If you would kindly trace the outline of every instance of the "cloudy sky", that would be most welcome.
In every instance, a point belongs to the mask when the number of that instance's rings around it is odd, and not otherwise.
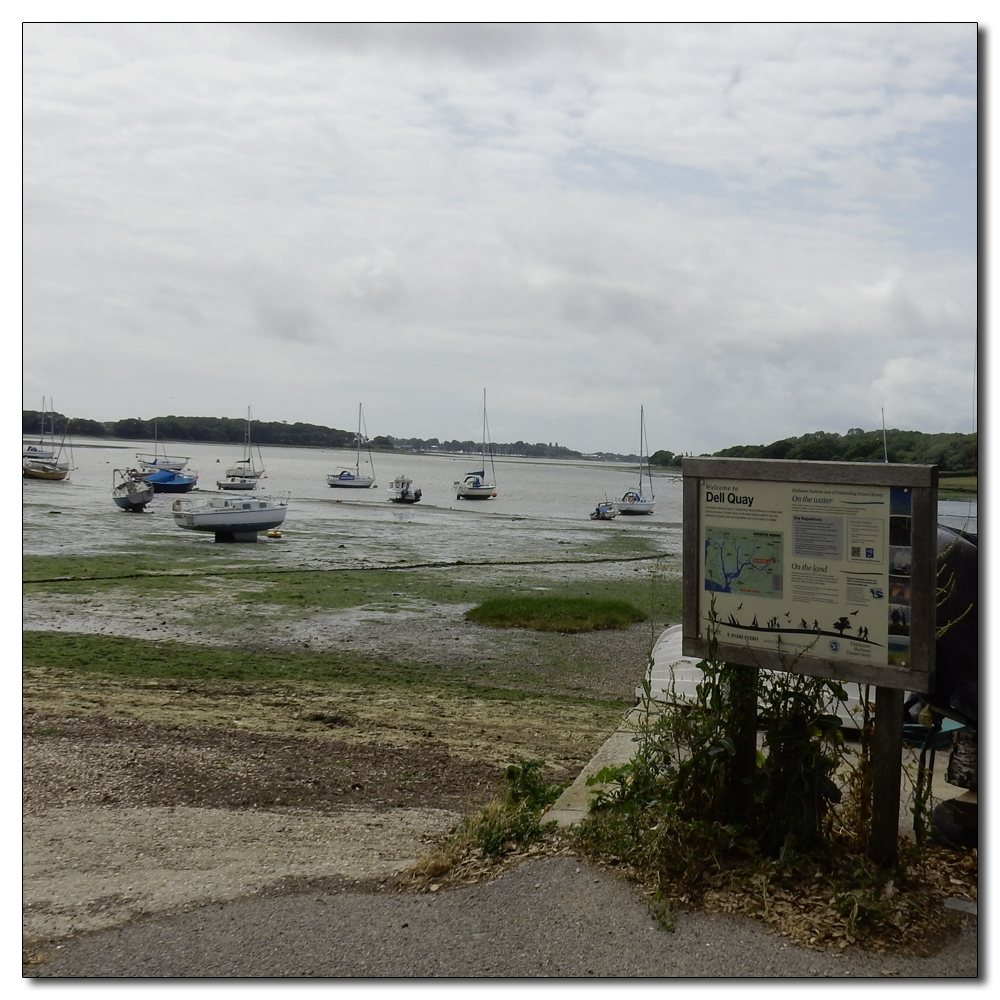
[[[822,430],[887,425],[933,432],[973,430],[976,330],[976,30],[974,25],[288,25],[35,23],[24,30],[24,406],[37,409],[45,395],[65,414],[104,420],[172,414],[241,416],[351,427],[362,401],[370,434],[476,438],[485,386],[493,440],[556,441],[581,451],[635,451],[640,403],[645,406],[650,447],[697,453]]]

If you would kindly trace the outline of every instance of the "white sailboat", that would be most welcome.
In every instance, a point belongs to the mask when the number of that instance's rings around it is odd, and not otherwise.
[[[348,468],[340,468],[327,476],[328,485],[337,488],[360,488],[367,489],[375,486],[375,476],[370,447],[368,447],[368,463],[371,475],[361,473],[361,450],[363,441],[366,445],[368,440],[364,423],[362,405],[359,403],[359,416],[357,438],[357,451],[356,464],[353,470]]]
[[[483,400],[483,425],[481,455],[481,469],[467,474],[463,479],[454,483],[457,499],[487,499],[496,497],[496,478],[491,445],[489,439],[486,405],[486,391],[484,387]],[[486,476],[485,470],[488,444],[489,444],[490,476]]]
[[[648,459],[648,445],[646,441],[643,406],[640,411],[639,485],[637,490],[628,490],[616,504],[619,513],[625,515],[654,514],[654,497]],[[643,457],[645,452],[645,458],[646,478],[648,483],[648,491],[643,493]]]
[[[136,458],[139,465],[150,472],[165,470],[176,472],[183,470],[189,461],[188,457],[166,455],[165,448],[161,451],[161,447],[158,441],[158,426],[154,421],[154,453],[137,453]]]
[[[239,491],[253,490],[258,486],[257,481],[265,471],[259,449],[257,447],[257,463],[254,462],[250,430],[252,418],[250,408],[248,407],[245,431],[243,457],[225,470],[225,479],[217,481],[217,487],[222,490]]]

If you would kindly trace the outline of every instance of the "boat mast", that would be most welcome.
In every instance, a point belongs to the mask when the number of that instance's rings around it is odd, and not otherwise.
[[[648,443],[646,436],[644,425],[644,408],[641,404],[640,412],[640,496],[642,492],[641,486],[642,478],[643,447],[645,446],[645,452],[647,460],[647,466],[646,470],[647,480],[649,484],[650,500],[654,499],[651,475],[648,458]]]

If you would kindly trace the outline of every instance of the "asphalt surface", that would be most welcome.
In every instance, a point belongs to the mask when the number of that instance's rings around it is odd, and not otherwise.
[[[331,890],[213,904],[168,917],[142,919],[120,929],[89,934],[60,943],[31,974],[43,977],[153,977],[162,978],[275,977],[359,977],[364,978],[485,977],[853,978],[978,977],[978,929],[976,917],[934,957],[916,958],[881,955],[850,948],[834,953],[802,949],[746,917],[678,913],[674,932],[661,930],[634,889],[613,876],[576,858],[552,857],[529,861],[495,881],[435,894],[380,893]]]

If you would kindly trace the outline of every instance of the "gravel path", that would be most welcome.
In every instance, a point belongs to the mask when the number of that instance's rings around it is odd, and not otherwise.
[[[548,857],[526,862],[497,880],[449,892],[414,894],[360,892],[328,886],[313,892],[212,904],[167,918],[140,920],[122,928],[65,941],[33,974],[44,977],[606,977],[974,977],[978,976],[976,919],[939,954],[928,958],[900,958],[856,951],[818,952],[794,946],[748,918],[681,913],[671,934],[660,929],[633,890],[618,879],[573,857]]]

